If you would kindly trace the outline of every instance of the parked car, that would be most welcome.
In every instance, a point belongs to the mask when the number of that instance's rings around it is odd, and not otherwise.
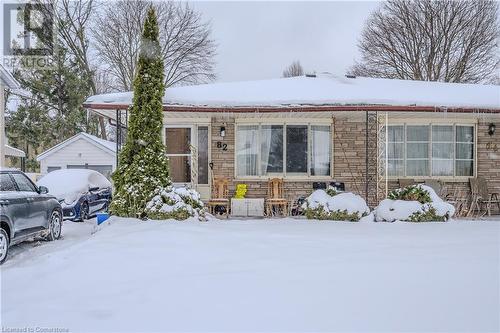
[[[62,227],[62,209],[60,204],[56,198],[48,193],[48,189],[43,186],[37,187],[23,172],[10,169],[0,169],[0,265],[6,260],[10,246],[14,245],[33,237],[40,236],[44,237],[49,240],[55,240],[60,238]]]
[[[109,180],[99,172],[87,169],[61,169],[50,172],[36,183],[40,186],[44,186],[50,189],[49,193],[53,195],[58,199],[62,206],[63,212],[63,218],[75,221],[82,221],[91,217],[97,213],[107,211],[112,198],[112,186]]]

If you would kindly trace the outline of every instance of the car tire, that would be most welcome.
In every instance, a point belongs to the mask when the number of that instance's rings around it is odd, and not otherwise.
[[[4,228],[0,228],[0,265],[4,263],[6,260],[8,255],[9,247],[10,239],[9,241],[9,236]]]
[[[80,221],[84,222],[85,220],[89,218],[89,206],[87,202],[86,201],[82,203],[80,207]]]
[[[59,239],[61,235],[62,231],[62,221],[63,223],[61,212],[58,210],[54,210],[51,215],[51,217],[49,223],[49,229],[48,231],[47,240],[52,241]]]

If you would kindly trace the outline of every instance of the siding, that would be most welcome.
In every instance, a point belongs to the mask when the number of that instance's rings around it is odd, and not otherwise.
[[[86,164],[93,165],[112,165],[113,171],[116,169],[116,160],[115,155],[107,152],[99,148],[85,140],[80,138],[74,142],[51,154],[42,160],[40,162],[40,169],[42,174],[46,174],[48,166],[66,168],[67,165],[82,165]]]

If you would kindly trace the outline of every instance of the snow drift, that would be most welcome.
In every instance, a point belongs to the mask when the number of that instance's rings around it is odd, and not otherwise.
[[[306,211],[306,216],[309,218],[331,220],[345,220],[358,221],[363,216],[367,215],[370,211],[365,201],[361,196],[350,193],[343,193],[332,195],[323,190],[315,190],[310,196],[306,198],[306,202],[303,207]]]
[[[412,187],[427,192],[430,202],[422,202],[415,200],[399,200],[387,199],[383,200],[375,210],[375,220],[379,222],[384,221],[390,222],[399,221],[412,221],[416,222],[434,220],[441,221],[445,221],[451,218],[455,212],[455,206],[443,201],[435,192],[431,187],[421,184]],[[397,195],[402,189],[393,192]]]

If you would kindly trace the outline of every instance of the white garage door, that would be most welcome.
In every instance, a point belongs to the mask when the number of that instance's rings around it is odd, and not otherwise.
[[[68,170],[69,169],[87,169],[94,170],[103,174],[106,178],[111,179],[112,167],[111,165],[91,165],[85,164],[87,165],[67,165]]]

